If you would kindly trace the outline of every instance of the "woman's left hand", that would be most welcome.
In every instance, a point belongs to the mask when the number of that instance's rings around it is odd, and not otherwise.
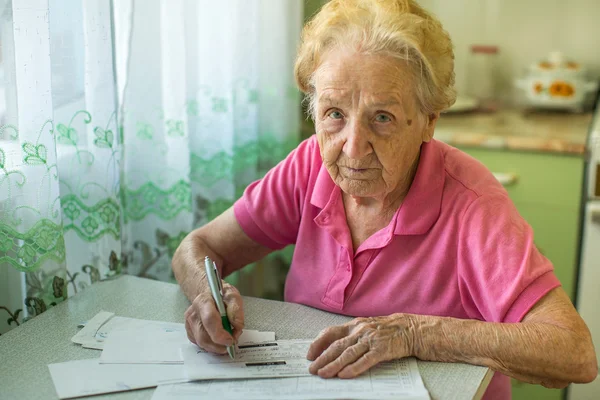
[[[336,377],[343,378],[354,378],[380,362],[412,356],[416,321],[415,316],[408,314],[394,314],[389,316],[379,317],[357,318],[343,325],[326,328],[319,335],[311,345],[306,358],[312,361],[308,372],[324,378]]]

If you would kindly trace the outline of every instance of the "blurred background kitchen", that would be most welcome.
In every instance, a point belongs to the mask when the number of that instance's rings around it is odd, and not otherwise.
[[[312,123],[303,113],[302,97],[293,84],[293,64],[302,24],[326,2],[321,0],[177,0],[115,0],[97,3],[74,0],[0,0],[0,335],[95,282],[126,273],[153,279],[172,280],[170,257],[187,232],[209,221],[233,203],[248,183],[261,176],[301,140],[315,133]],[[420,4],[438,16],[450,34],[455,45],[457,103],[440,118],[435,136],[481,160],[497,177],[534,230],[536,245],[553,263],[564,288],[592,330],[597,348],[600,343],[600,228],[600,114],[598,105],[600,58],[598,47],[600,6],[599,0],[419,0]],[[279,299],[293,249],[286,249],[228,278],[245,294]],[[514,381],[514,399],[600,399],[600,383],[570,386],[569,390],[551,390]]]

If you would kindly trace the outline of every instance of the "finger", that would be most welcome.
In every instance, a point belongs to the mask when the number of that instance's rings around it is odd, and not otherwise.
[[[349,347],[354,345],[357,341],[356,337],[347,336],[335,341],[321,354],[313,361],[309,367],[309,372],[312,374],[317,374],[320,369],[326,366],[332,362],[336,359]]]
[[[332,343],[346,336],[348,332],[348,327],[341,325],[343,326],[336,326],[327,328],[323,330],[311,344],[308,351],[307,355],[307,359],[313,361],[322,354],[325,350],[329,348]]]
[[[209,336],[211,342],[219,345],[228,346],[233,344],[233,338],[223,327],[221,316],[217,310],[214,302],[207,301],[199,305],[200,313],[199,311],[201,326],[205,329]]]
[[[197,345],[201,348],[212,353],[223,354],[227,352],[225,346],[220,345],[213,343],[206,331],[202,326],[199,320],[198,321],[192,322],[186,321],[186,332],[189,340]]]
[[[366,353],[370,350],[367,344],[361,343],[356,344],[346,348],[341,355],[328,364],[318,370],[317,374],[323,378],[330,378],[335,376],[347,366],[354,363]]]
[[[196,331],[196,344],[201,348],[209,352],[217,354],[225,354],[227,351],[225,346],[217,344],[211,341],[210,336],[206,332],[201,325],[198,325],[198,329]]]
[[[189,340],[205,350],[213,353],[222,354],[226,352],[226,347],[213,342],[198,317],[197,313],[193,312],[191,313],[186,313],[185,328]]]
[[[192,305],[187,308],[187,309],[184,314],[185,327],[187,336],[189,341],[192,343],[197,344],[195,335],[194,330],[192,327],[192,321],[195,315],[193,305]]]
[[[192,333],[195,338],[195,342],[198,346],[207,351],[218,354],[222,354],[226,353],[226,347],[222,345],[213,342],[210,337],[208,333],[204,328],[199,320],[192,324],[191,325]]]
[[[185,327],[188,340],[192,343],[197,344],[196,341],[196,339],[193,331],[187,319],[185,321]]]
[[[238,289],[231,285],[227,284],[224,287],[224,301],[226,306],[227,316],[232,326],[234,340],[237,340],[241,334],[244,328],[245,317],[243,307],[243,301]]]
[[[372,351],[368,351],[352,364],[348,365],[338,372],[337,377],[345,379],[353,378],[363,373],[383,360],[376,352]]]

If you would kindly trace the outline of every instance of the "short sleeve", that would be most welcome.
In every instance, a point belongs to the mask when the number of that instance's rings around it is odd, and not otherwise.
[[[534,243],[533,230],[519,214],[511,200],[507,196],[496,194],[492,196],[482,195],[471,203],[463,216],[460,227],[457,259],[458,263],[459,287],[463,307],[471,318],[494,322],[519,322],[536,303],[547,293],[560,285],[550,261],[540,253]]]
[[[245,190],[243,195],[234,205],[234,214],[243,231],[254,241],[269,248],[276,250],[295,243],[298,234],[303,205],[306,195],[309,178],[315,164],[319,164],[320,156],[314,136],[304,141],[283,160],[273,168],[261,179],[250,184]]]

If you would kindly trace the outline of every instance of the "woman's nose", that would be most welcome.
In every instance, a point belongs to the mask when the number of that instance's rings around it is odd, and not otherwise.
[[[372,147],[369,141],[367,129],[356,122],[348,126],[347,136],[342,150],[350,159],[362,159],[372,152]]]

